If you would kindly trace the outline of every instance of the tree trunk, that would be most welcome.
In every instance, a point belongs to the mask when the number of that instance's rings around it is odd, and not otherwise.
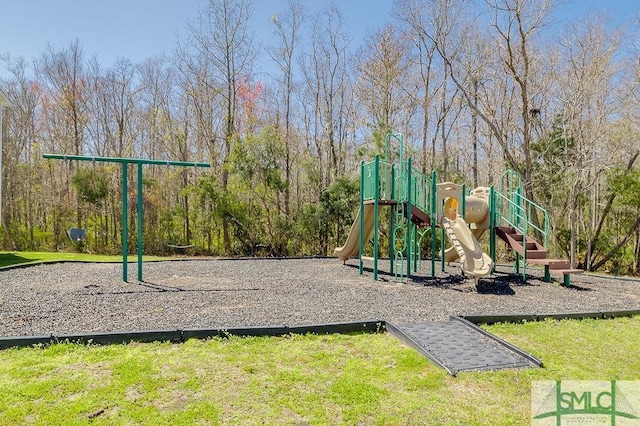
[[[592,272],[596,271],[607,262],[616,255],[619,250],[624,246],[632,235],[640,229],[640,215],[638,215],[635,222],[629,229],[624,238],[620,241],[605,256],[590,269]]]
[[[473,178],[473,184],[474,188],[478,188],[478,125],[477,114],[474,109],[471,110],[472,130],[473,158],[472,168]],[[474,78],[473,85],[474,92],[473,95],[473,100],[477,110],[478,98],[478,80]]]
[[[598,240],[607,217],[612,207],[617,194],[612,191],[608,198],[597,225],[596,229],[587,246],[588,250],[585,256],[587,268],[591,270],[591,265],[595,259],[598,244]],[[631,170],[636,160],[640,155],[640,151],[637,151],[629,160],[627,164],[626,171]]]

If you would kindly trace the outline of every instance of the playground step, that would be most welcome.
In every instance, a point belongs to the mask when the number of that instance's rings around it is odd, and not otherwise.
[[[534,265],[548,266],[550,270],[554,271],[555,270],[562,270],[571,269],[569,260],[558,259],[554,259],[542,258],[538,259],[534,258],[528,258],[527,263]],[[581,272],[582,270],[577,269]]]
[[[550,264],[549,263],[554,261],[554,259],[542,258],[527,258],[527,263],[534,265],[539,265],[546,266]]]
[[[566,260],[550,259],[548,264],[550,270],[562,270],[571,269],[570,261]]]
[[[538,248],[537,244],[535,242],[531,241],[527,241],[526,244],[526,249],[529,250],[537,250]]]
[[[460,371],[489,370],[541,366],[541,362],[534,357],[481,329],[468,321],[458,317],[451,317],[450,321],[420,323],[399,325],[386,322],[386,329],[393,335],[408,345],[414,348],[454,376]]]
[[[397,201],[393,200],[381,199],[378,200],[378,205],[382,206],[395,205],[397,204]],[[373,205],[375,204],[375,200],[373,199],[363,200],[363,204],[368,205]]]
[[[517,253],[522,256],[524,256],[525,252],[523,245],[524,236],[512,227],[496,227],[496,235],[508,244]],[[544,259],[547,255],[547,250],[539,243],[530,237],[526,237],[526,256],[527,260],[532,259]]]
[[[507,242],[507,235],[513,235],[517,234],[517,232],[514,228],[508,227],[496,227],[495,230],[496,235],[504,241]]]
[[[527,240],[526,245],[527,251],[546,251],[546,250],[543,245],[542,245],[536,241],[528,237]]]
[[[527,243],[526,258],[529,259],[544,259],[547,255],[547,251],[543,247],[536,243]],[[516,251],[519,255],[524,256],[525,251],[521,242],[516,241],[512,239],[510,235],[507,236],[507,241],[514,251]]]
[[[571,268],[563,269],[554,269],[550,268],[550,273],[560,275],[560,274],[564,275],[573,274],[580,274],[584,273],[584,270],[580,269],[569,269]]]
[[[426,227],[430,226],[430,218],[429,214],[425,212],[417,206],[412,205],[411,212],[411,221],[420,227]]]
[[[523,239],[523,234],[519,233],[511,233],[507,235],[510,238],[521,243],[522,243]]]
[[[542,259],[546,258],[547,254],[547,251],[543,249],[539,249],[531,250],[527,249],[526,254],[526,258],[529,259]]]

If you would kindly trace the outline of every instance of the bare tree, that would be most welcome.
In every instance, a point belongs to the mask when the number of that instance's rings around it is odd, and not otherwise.
[[[315,109],[311,123],[316,152],[319,163],[319,174],[318,179],[322,190],[336,178],[344,173],[347,143],[349,115],[353,108],[353,102],[350,95],[351,83],[349,76],[349,49],[350,40],[346,30],[341,12],[334,5],[316,17],[313,25],[312,42],[312,52],[304,57],[303,64],[308,100]]]
[[[86,127],[88,118],[87,111],[87,104],[89,96],[89,84],[83,50],[78,39],[66,48],[59,50],[50,45],[40,59],[36,70],[46,92],[46,102],[49,107],[44,110],[48,114],[47,121],[50,126],[49,138],[52,146],[61,149],[63,153],[82,155],[85,147]],[[79,200],[76,200],[76,227],[82,227],[82,212]],[[72,162],[69,166],[69,176],[73,175],[76,166]],[[60,233],[59,229],[56,234]]]
[[[94,78],[91,96],[93,113],[88,128],[94,153],[101,155],[110,155],[121,157],[138,155],[134,150],[133,144],[138,134],[137,126],[135,121],[137,117],[137,108],[140,98],[140,89],[137,84],[136,70],[132,63],[126,58],[119,58],[111,68],[103,72],[95,61],[92,65]]]
[[[450,149],[447,145],[461,113],[457,80],[452,74],[453,70],[452,62],[456,62],[463,37],[456,38],[457,34],[464,26],[463,12],[470,3],[465,0],[456,1],[448,0],[437,1],[423,0],[398,0],[398,17],[408,25],[407,34],[416,47],[415,57],[419,72],[418,91],[423,112],[422,131],[422,155],[423,171],[427,172],[427,150],[428,140],[431,139],[431,152],[430,169],[438,168],[437,144],[440,140],[441,164],[444,179],[448,179]]]
[[[565,140],[571,139],[576,143],[571,154],[569,195],[568,199],[570,240],[569,252],[572,266],[577,264],[577,247],[579,216],[587,217],[590,215],[580,213],[579,200],[585,192],[592,190],[601,173],[606,169],[612,156],[603,154],[604,150],[601,142],[607,138],[609,117],[614,113],[618,106],[618,101],[614,95],[615,80],[617,72],[614,56],[617,52],[617,41],[607,36],[603,24],[582,22],[579,27],[569,27],[562,51],[566,59],[556,78],[560,82],[558,95],[562,102],[561,116],[565,127]],[[599,194],[592,193],[595,200]]]
[[[210,0],[208,6],[200,12],[197,18],[189,24],[189,39],[178,46],[178,56],[184,73],[189,73],[194,82],[190,88],[199,88],[203,85],[220,96],[224,118],[222,136],[223,140],[221,177],[223,191],[227,191],[229,179],[229,172],[226,166],[228,156],[231,151],[231,145],[237,131],[237,85],[241,78],[251,76],[256,55],[253,35],[250,31],[248,25],[253,9],[250,0]],[[229,230],[229,218],[225,215],[223,219],[223,238],[225,252],[231,252],[231,242]],[[215,131],[208,132],[213,135]]]
[[[410,65],[408,61],[408,44],[401,34],[391,25],[387,25],[367,38],[364,45],[356,56],[357,57],[358,81],[356,85],[356,94],[362,109],[366,112],[365,123],[374,133],[378,133],[378,137],[384,137],[388,132],[401,127],[403,121],[409,121],[402,113],[409,110],[407,103],[414,101],[405,95],[404,88],[408,86],[408,74]]]
[[[421,110],[421,154],[422,171],[425,173],[436,168],[436,132],[431,129],[431,123],[435,101],[444,81],[441,75],[438,75],[438,65],[436,61],[436,45],[431,38],[427,36],[431,24],[431,4],[421,0],[397,0],[397,17],[408,26],[405,32],[407,38],[413,43],[414,53],[409,57],[409,61],[413,64],[413,68],[417,68],[417,77],[414,82],[408,84],[405,88],[406,95],[411,97]],[[428,151],[427,147],[431,138],[431,149],[430,162],[427,163]]]
[[[290,0],[288,11],[280,16],[274,15],[271,20],[275,27],[274,32],[280,44],[270,49],[270,57],[277,63],[282,74],[282,80],[278,82],[281,88],[280,95],[283,100],[283,121],[282,125],[283,133],[285,152],[285,160],[284,169],[285,175],[284,208],[286,217],[290,216],[291,178],[292,161],[294,156],[292,138],[293,112],[292,103],[294,92],[294,60],[302,39],[301,38],[302,26],[307,18],[305,8],[298,1]]]
[[[632,238],[639,233],[640,220],[633,202],[633,184],[621,185],[617,181],[634,175],[640,150],[637,146],[638,131],[637,96],[639,86],[637,61],[626,59],[620,62],[623,32],[606,28],[606,17],[598,16],[586,22],[576,23],[568,28],[562,47],[562,54],[567,60],[558,71],[559,89],[566,139],[574,142],[575,147],[572,151],[568,189],[567,204],[570,213],[568,223],[570,234],[569,244],[572,260],[588,270],[597,270],[615,259]],[[584,259],[580,259],[573,253],[579,250],[578,244],[579,240],[586,240]],[[585,202],[583,194],[589,194],[589,203]]]
[[[140,87],[140,95],[138,111],[143,143],[141,147],[141,155],[154,159],[160,159],[164,151],[164,137],[171,133],[172,99],[176,84],[176,75],[175,71],[164,57],[154,57],[145,61],[137,67]],[[152,174],[157,170],[152,167]]]
[[[18,223],[26,219],[26,224],[29,237],[30,248],[33,250],[35,241],[34,236],[36,225],[42,218],[41,214],[44,210],[40,198],[42,186],[33,184],[41,180],[37,175],[40,155],[38,148],[39,132],[38,118],[42,94],[41,88],[30,76],[30,66],[23,57],[13,58],[7,55],[0,57],[0,62],[4,63],[11,77],[9,81],[3,85],[3,89],[12,100],[13,106],[5,111],[9,119],[5,121],[9,137],[4,139],[2,161],[3,187],[1,192],[4,198],[2,214],[2,222],[5,238],[5,244],[13,249],[17,248],[9,230],[9,224]],[[1,133],[6,130],[0,129]]]
[[[57,50],[50,44],[38,63],[37,72],[44,85],[48,95],[55,106],[63,115],[65,119],[62,123],[65,127],[63,131],[69,144],[66,148],[71,150],[70,154],[81,155],[84,148],[87,117],[86,113],[88,94],[88,80],[85,68],[85,61],[83,51],[78,39],[65,49]]]

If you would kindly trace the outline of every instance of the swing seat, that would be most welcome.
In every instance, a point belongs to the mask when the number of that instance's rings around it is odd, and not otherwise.
[[[180,249],[180,250],[189,248],[194,247],[194,244],[187,245],[183,245],[167,244],[167,247],[175,249]]]
[[[86,237],[86,230],[82,229],[74,228],[70,228],[67,232],[67,234],[72,241],[76,241],[78,242],[84,240]]]

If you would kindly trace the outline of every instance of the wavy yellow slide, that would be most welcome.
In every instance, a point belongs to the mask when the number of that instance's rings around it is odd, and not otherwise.
[[[354,221],[346,241],[344,245],[335,249],[334,253],[340,260],[345,261],[358,255],[359,249],[360,216],[360,214],[363,212],[359,211]],[[364,243],[366,244],[369,240],[373,232],[374,222],[374,205],[364,205]]]

